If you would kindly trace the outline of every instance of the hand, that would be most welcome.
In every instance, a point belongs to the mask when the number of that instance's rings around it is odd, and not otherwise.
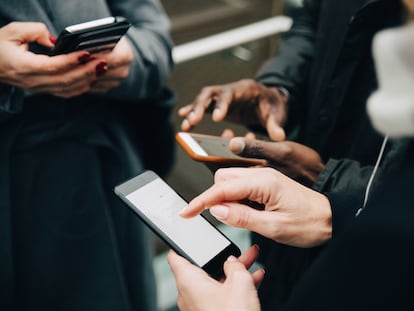
[[[0,28],[0,83],[2,83],[27,90],[33,93],[48,93],[57,96],[67,98],[79,95],[88,91],[92,82],[96,80],[96,67],[103,61],[96,59],[84,64],[80,63],[89,56],[88,52],[82,51],[51,57],[44,55],[35,54],[29,51],[29,43],[34,42],[49,48],[53,47],[53,43],[49,40],[49,33],[45,25],[41,23],[23,22],[12,22]]]
[[[272,142],[257,140],[250,138],[235,137],[231,139],[229,145],[231,151],[236,154],[244,157],[259,158],[267,160],[268,165],[280,171],[286,175],[305,185],[312,185],[315,181],[325,166],[319,154],[314,150],[304,145],[292,141]]]
[[[98,78],[91,89],[91,92],[96,93],[105,93],[110,90],[120,85],[122,80],[128,77],[130,71],[130,67],[133,60],[133,53],[131,48],[126,38],[122,37],[112,51],[106,53],[96,54],[98,58],[103,60],[108,65],[100,67],[97,72]]]
[[[221,310],[234,311],[247,310],[251,311],[260,310],[260,306],[256,288],[264,278],[264,271],[260,269],[251,274],[247,271],[245,262],[243,256],[248,258],[257,257],[258,253],[256,247],[252,247],[238,259],[230,257],[224,264],[225,279],[220,282],[210,277],[201,269],[192,264],[182,257],[171,251],[168,254],[168,261],[176,280],[178,295],[177,305],[181,311],[200,311]]]
[[[287,98],[278,88],[267,87],[251,79],[245,79],[232,83],[228,84],[204,87],[192,103],[178,110],[178,115],[184,119],[181,125],[182,131],[188,131],[200,122],[207,110],[212,110],[212,118],[214,122],[219,122],[225,119],[245,125],[261,125],[265,127],[270,137],[275,140],[285,140],[285,133],[282,127],[287,119]]]
[[[193,217],[206,209],[210,209],[210,213],[217,219],[225,224],[250,230],[281,243],[298,247],[312,247],[324,244],[332,237],[332,214],[330,204],[327,198],[322,194],[312,190],[296,182],[273,168],[228,168],[218,170],[215,175],[215,182],[210,188],[192,200],[186,208],[181,211],[181,217]],[[241,203],[248,201],[263,205],[265,210],[258,210]]]

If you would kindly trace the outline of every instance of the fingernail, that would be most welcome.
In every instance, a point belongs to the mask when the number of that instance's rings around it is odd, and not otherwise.
[[[54,35],[49,35],[49,39],[52,44],[55,44],[57,40],[56,37],[52,36]]]
[[[101,62],[97,64],[96,69],[96,75],[97,77],[101,76],[107,72],[108,71],[108,67],[106,62]]]
[[[227,261],[232,262],[233,262],[237,261],[236,257],[235,257],[232,255],[230,255],[227,259]]]
[[[95,80],[91,82],[90,85],[92,87],[94,87],[96,85],[97,81],[98,80]]]
[[[183,120],[181,125],[182,129],[187,130],[189,128],[190,124],[188,120],[186,119]]]
[[[180,216],[186,211],[187,207],[184,207],[179,213]]]
[[[230,148],[233,152],[238,154],[243,152],[244,148],[245,150],[246,145],[244,140],[240,138],[232,138],[230,142]]]
[[[81,55],[78,57],[78,61],[81,63],[87,63],[90,59],[90,55],[91,57],[90,53],[86,52],[85,53]]]
[[[210,215],[211,214],[216,218],[220,220],[224,220],[227,219],[229,212],[229,208],[225,206],[219,205],[217,206],[211,207],[209,211],[210,211]]]
[[[215,108],[212,113],[213,118],[214,117],[218,117],[220,113],[220,109],[219,108]]]

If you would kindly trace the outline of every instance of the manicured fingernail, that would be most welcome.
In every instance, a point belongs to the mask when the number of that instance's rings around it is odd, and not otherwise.
[[[182,129],[187,130],[190,126],[190,124],[188,120],[186,119],[185,118],[182,122],[181,127]]]
[[[237,261],[236,257],[235,257],[232,255],[230,255],[227,259],[227,261],[232,262],[233,262]]]
[[[56,37],[52,36],[54,35],[49,35],[49,39],[52,44],[55,44],[57,40]]]
[[[85,53],[81,55],[78,57],[78,61],[81,63],[86,63],[91,60],[90,59],[91,54],[89,52],[85,52]]]
[[[213,118],[214,117],[218,117],[220,113],[220,108],[214,108],[213,112],[212,113]]]
[[[97,77],[101,76],[107,72],[108,70],[108,66],[106,62],[101,62],[97,64],[96,69],[96,75]]]
[[[216,218],[220,220],[224,220],[227,219],[229,212],[229,208],[225,206],[219,205],[217,206],[211,207],[209,211],[210,211],[210,215],[211,214]]]
[[[230,143],[230,147],[232,151],[238,154],[242,152],[243,152],[246,146],[245,141],[241,138],[233,138],[235,139],[231,139]]]

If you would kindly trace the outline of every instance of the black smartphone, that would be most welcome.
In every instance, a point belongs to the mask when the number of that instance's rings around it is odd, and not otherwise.
[[[255,165],[265,166],[268,161],[262,159],[242,157],[232,153],[229,147],[229,139],[218,136],[186,132],[176,132],[176,140],[180,146],[184,149],[189,156],[194,160],[206,163],[225,164],[228,166],[257,166]]]
[[[117,16],[118,17],[109,17],[95,20],[66,27],[59,35],[56,41],[54,49],[52,51],[53,55],[63,54],[81,50],[86,50],[92,53],[97,53],[112,50],[113,48],[120,39],[126,33],[130,26],[129,22],[126,18]]]
[[[178,213],[187,206],[187,202],[161,178],[157,174],[152,171],[145,171],[145,172],[115,187],[115,192],[166,244],[176,252],[204,270],[210,275],[217,279],[223,276],[223,265],[225,260],[231,255],[238,257],[241,253],[239,248],[217,228],[202,215],[187,219],[182,218]]]

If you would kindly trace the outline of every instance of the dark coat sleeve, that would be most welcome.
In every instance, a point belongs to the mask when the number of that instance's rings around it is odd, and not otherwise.
[[[414,255],[412,248],[414,241],[414,230],[412,224],[414,217],[414,211],[412,201],[412,180],[414,171],[412,165],[408,172],[401,171],[402,176],[388,180],[388,184],[372,198],[362,213],[347,228],[337,239],[333,240],[310,268],[297,286],[284,310],[413,310],[414,306],[412,298],[414,271],[413,265]]]
[[[341,232],[346,228],[348,224],[352,222],[359,208],[363,207],[363,197],[359,191],[353,192],[339,192],[325,193],[329,200],[331,205],[332,213],[332,239],[335,239],[337,235]]]
[[[294,23],[289,31],[284,34],[279,42],[277,54],[266,62],[257,73],[256,79],[263,84],[271,86],[281,86],[287,89],[290,95],[289,106],[289,116],[291,116],[298,107],[292,107],[294,100],[303,89],[314,53],[314,44],[318,25],[319,11],[321,1],[317,0],[305,0],[303,6],[297,9],[293,16]]]
[[[163,8],[159,2],[154,0],[118,0],[114,1],[107,1],[112,14],[126,17],[131,22],[132,26],[127,33],[127,38],[133,50],[134,56],[134,60],[130,68],[130,73],[127,79],[125,79],[119,87],[109,92],[107,96],[118,100],[135,101],[140,101],[144,99],[157,99],[163,91],[166,82],[169,77],[172,66],[172,41],[169,34],[170,28],[170,22]]]

